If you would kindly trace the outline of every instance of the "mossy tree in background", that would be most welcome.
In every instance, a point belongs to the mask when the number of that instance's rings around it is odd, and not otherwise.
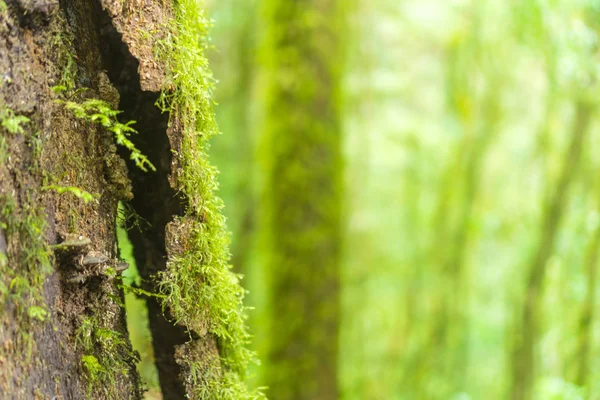
[[[597,67],[595,58],[598,51],[597,40],[597,12],[592,5],[572,10],[572,14],[586,29],[580,31],[590,36],[573,46],[580,59],[579,75],[571,77],[567,98],[573,103],[573,113],[570,131],[565,132],[568,140],[554,179],[547,181],[549,197],[543,202],[541,218],[539,222],[540,230],[537,242],[526,265],[525,290],[515,325],[517,331],[513,338],[511,398],[517,400],[532,399],[539,374],[537,348],[544,328],[542,307],[546,280],[551,258],[557,251],[556,247],[564,221],[568,217],[569,203],[573,201],[572,188],[583,175],[581,171],[581,160],[585,155],[585,147],[594,119],[597,115]],[[586,337],[590,333],[586,322],[592,315],[590,307],[595,298],[595,265],[597,261],[596,251],[589,248],[597,242],[597,233],[592,235],[589,247],[584,250],[586,254],[582,262],[588,282],[588,298],[583,302],[579,330],[580,339],[576,356],[579,358],[576,375],[574,381],[583,387],[586,383],[587,359],[583,351],[590,346]]]
[[[264,204],[267,215],[265,239],[269,251],[268,272],[270,288],[270,329],[265,382],[270,388],[269,398],[278,399],[334,399],[338,398],[337,371],[339,310],[339,285],[341,201],[340,180],[342,170],[339,101],[340,32],[338,2],[334,0],[313,0],[303,1],[271,0],[265,3],[264,13],[267,27],[264,51],[266,95],[264,143],[266,170]]]

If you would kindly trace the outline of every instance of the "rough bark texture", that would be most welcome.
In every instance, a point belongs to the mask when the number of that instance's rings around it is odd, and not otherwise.
[[[101,36],[94,2],[79,0],[51,1],[15,0],[0,4],[0,107],[2,127],[0,131],[0,236],[6,245],[1,247],[0,262],[0,392],[4,398],[24,399],[41,398],[141,398],[141,392],[132,354],[127,338],[121,292],[114,278],[82,267],[82,256],[108,257],[108,265],[117,259],[115,227],[117,202],[130,196],[124,163],[117,155],[112,134],[98,125],[78,118],[61,103],[51,88],[61,85],[70,86],[70,93],[82,87],[87,91],[72,95],[71,100],[100,99],[118,107],[118,93],[103,73],[103,60],[100,56]],[[82,189],[95,196],[87,205],[73,190],[60,191],[68,187]]]
[[[220,201],[213,195],[217,175],[208,163],[202,146],[208,133],[216,134],[210,91],[210,75],[201,41],[208,23],[197,1],[172,3],[155,0],[13,0],[0,3],[0,265],[0,397],[20,399],[43,398],[78,398],[135,399],[143,395],[124,321],[123,297],[117,274],[119,266],[115,229],[118,201],[128,201],[133,211],[150,224],[130,232],[145,291],[166,294],[148,299],[150,325],[163,398],[232,399],[259,398],[261,393],[248,391],[243,382],[246,365],[254,358],[245,346],[249,337],[244,325],[243,290],[227,265],[228,243]],[[139,135],[125,136],[132,120]],[[140,166],[140,157],[150,162]],[[189,59],[196,63],[187,70]]]
[[[153,58],[152,46],[145,42],[139,45],[141,28],[132,22],[142,23],[154,31],[154,39],[158,41],[156,21],[165,13],[153,3],[145,4],[128,3],[130,7],[117,8],[118,4],[105,1],[108,11],[102,20],[103,45],[102,52],[104,56],[109,77],[121,94],[120,108],[123,112],[123,120],[137,120],[136,128],[143,134],[136,137],[136,144],[143,154],[147,155],[157,168],[155,172],[147,173],[135,167],[135,162],[128,162],[134,197],[130,204],[137,214],[144,222],[141,227],[129,230],[129,236],[134,246],[134,253],[142,279],[143,290],[154,293],[159,291],[154,279],[159,272],[165,270],[167,255],[165,248],[165,227],[174,215],[181,215],[183,208],[180,199],[169,183],[172,159],[170,143],[166,134],[169,116],[155,106],[164,76],[164,67],[147,69],[157,63]],[[157,298],[149,297],[147,301],[150,329],[153,339],[154,352],[162,393],[165,399],[179,399],[185,396],[184,388],[179,377],[180,369],[175,361],[175,347],[189,340],[189,336],[182,327],[177,326],[165,318],[161,304]],[[162,22],[162,30],[167,26]],[[122,155],[128,157],[125,150]],[[142,9],[140,13],[133,10]]]

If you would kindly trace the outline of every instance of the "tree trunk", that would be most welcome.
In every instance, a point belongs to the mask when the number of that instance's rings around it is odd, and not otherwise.
[[[117,257],[115,225],[118,201],[129,198],[129,185],[126,179],[126,166],[116,153],[111,133],[98,124],[80,119],[57,100],[83,101],[92,98],[104,100],[114,108],[118,106],[118,93],[103,73],[103,61],[99,50],[102,44],[98,14],[100,3],[79,0],[63,1],[16,1],[0,2],[0,69],[3,73],[0,88],[0,117],[2,121],[0,154],[1,262],[0,392],[14,399],[49,398],[140,398],[142,392],[134,364],[135,358],[128,341],[118,282],[106,269],[116,267]],[[108,259],[103,263],[89,263],[95,259]],[[73,94],[79,88],[86,88],[85,93]]]
[[[579,320],[578,333],[578,341],[576,353],[577,361],[576,372],[574,382],[579,386],[588,388],[588,398],[593,398],[589,392],[591,386],[587,386],[590,378],[590,365],[592,360],[594,319],[595,315],[598,268],[598,249],[600,245],[600,226],[596,226],[586,250],[584,265],[587,284],[586,293],[584,302]]]
[[[560,227],[560,222],[564,212],[572,179],[579,163],[581,151],[590,123],[591,106],[583,100],[579,100],[576,105],[573,129],[571,133],[571,139],[564,163],[553,196],[545,208],[543,215],[542,228],[538,245],[533,255],[527,275],[526,290],[522,312],[519,318],[512,350],[512,376],[511,399],[516,400],[526,400],[531,398],[536,376],[535,347],[537,343],[539,331],[539,311],[542,294],[547,262],[553,251],[554,243]]]
[[[339,274],[341,231],[341,133],[338,105],[340,52],[338,36],[340,32],[338,10],[340,4],[333,0],[317,0],[301,1],[271,0],[266,7],[269,29],[267,35],[268,44],[265,53],[269,83],[266,106],[266,153],[268,168],[266,183],[266,208],[268,215],[268,241],[271,254],[268,267],[271,286],[270,320],[271,328],[266,379],[273,399],[306,399],[317,400],[338,398],[337,367],[339,311]]]
[[[260,398],[262,394],[248,391],[243,383],[245,367],[253,355],[244,349],[248,338],[243,321],[242,290],[227,264],[228,249],[219,200],[214,196],[215,172],[207,163],[203,142],[214,129],[205,122],[214,120],[209,86],[190,89],[190,83],[210,82],[201,43],[206,24],[199,3],[182,0],[173,6],[170,2],[134,0],[0,0],[0,331],[0,393],[14,399],[47,398],[76,398],[141,399],[143,390],[134,365],[138,357],[130,348],[124,316],[122,286],[115,231],[118,201],[125,202],[151,226],[131,234],[145,291],[160,294],[148,298],[150,323],[161,388],[165,399],[198,398]],[[196,62],[182,81],[181,58]]]

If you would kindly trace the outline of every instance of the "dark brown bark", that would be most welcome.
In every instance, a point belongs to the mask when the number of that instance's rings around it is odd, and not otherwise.
[[[0,167],[0,252],[0,271],[5,272],[2,283],[0,339],[5,350],[0,350],[0,393],[8,393],[8,398],[86,398],[140,398],[141,389],[127,337],[121,291],[116,280],[101,276],[86,277],[80,282],[69,282],[71,275],[79,272],[78,259],[90,251],[117,260],[115,226],[118,200],[130,200],[131,188],[135,196],[130,206],[148,223],[143,230],[131,230],[137,263],[147,291],[156,292],[152,278],[166,266],[165,227],[174,215],[181,214],[181,203],[167,180],[171,169],[171,150],[166,133],[169,114],[162,114],[155,104],[164,76],[160,63],[153,59],[153,44],[141,39],[142,32],[159,26],[164,30],[171,13],[169,6],[154,2],[91,0],[38,1],[12,0],[4,8],[0,1],[0,63],[3,81],[0,85],[0,123],[13,117],[27,117],[17,133],[1,128]],[[130,185],[124,160],[130,158],[127,150],[116,148],[112,134],[99,125],[78,119],[56,99],[80,102],[98,98],[123,111],[121,121],[137,120],[135,144],[157,168],[156,172],[143,172],[129,163]],[[184,329],[167,320],[157,299],[151,297],[148,301],[150,325],[161,386],[164,399],[182,399],[186,394],[175,359],[175,347],[191,339]],[[87,204],[69,192],[61,194],[41,189],[45,185],[78,188],[97,195],[97,199]],[[108,365],[98,329],[123,341],[115,350],[115,363]],[[53,257],[50,246],[74,237],[91,239],[83,249],[68,251],[56,250]],[[40,295],[20,293],[14,279],[25,279],[28,289],[39,289]],[[82,357],[92,355],[102,366],[102,371],[92,372]],[[42,322],[29,315],[32,306],[50,310]],[[66,94],[56,95],[51,89],[55,85],[69,86]],[[44,260],[49,254],[51,265],[46,276],[40,272]],[[40,256],[32,256],[26,240],[33,241]],[[153,41],[161,38],[154,32]]]
[[[74,0],[60,2],[51,0],[39,1],[12,0],[0,3],[0,109],[5,123],[14,116],[27,117],[29,121],[21,119],[20,129],[0,128],[0,136],[4,144],[0,165],[0,235],[3,239],[0,284],[0,391],[2,398],[18,399],[49,398],[79,399],[88,396],[99,398],[141,398],[141,390],[127,336],[118,280],[99,274],[88,275],[82,280],[70,281],[72,274],[81,274],[80,257],[90,253],[100,254],[111,260],[117,260],[115,226],[117,201],[127,196],[127,185],[115,179],[115,174],[125,174],[125,163],[116,155],[112,135],[98,125],[78,119],[60,103],[51,88],[68,79],[73,88],[87,88],[84,94],[73,95],[72,99],[98,98],[117,106],[118,96],[115,89],[104,78],[100,47],[99,25],[93,2]],[[97,335],[100,330],[111,335],[111,343],[115,344],[112,362],[119,371],[106,371],[92,379],[90,371],[82,361],[82,356],[95,356],[101,364],[109,362],[101,357],[107,351]],[[46,185],[79,188],[96,195],[96,199],[87,204],[71,192],[61,193],[53,189],[42,189]],[[79,240],[83,246],[66,250],[50,246],[70,240]]]

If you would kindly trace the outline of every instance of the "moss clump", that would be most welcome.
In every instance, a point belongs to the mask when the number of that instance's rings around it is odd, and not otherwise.
[[[36,205],[34,190],[27,190],[22,200],[22,208],[17,207],[15,200],[11,194],[0,195],[0,234],[1,238],[0,257],[0,309],[7,310],[8,305],[14,307],[17,317],[30,321],[44,321],[48,313],[43,293],[43,284],[47,276],[52,272],[51,261],[51,253],[45,241],[46,219],[43,210]],[[34,155],[38,154],[41,146],[36,134],[29,133],[30,119],[24,116],[15,114],[13,110],[4,106],[0,110],[0,168],[4,168],[8,158],[8,143],[13,135],[24,135]],[[32,169],[38,169],[37,157],[34,158]]]
[[[168,74],[165,88],[159,100],[159,106],[170,114],[170,129],[180,130],[182,147],[174,149],[175,162],[181,166],[173,181],[176,189],[185,196],[187,203],[186,215],[173,223],[179,233],[178,237],[185,246],[179,251],[171,251],[166,271],[161,276],[160,288],[166,296],[164,302],[178,322],[199,333],[207,332],[217,338],[222,371],[209,382],[199,383],[203,387],[193,391],[195,397],[203,399],[247,399],[264,397],[260,391],[249,390],[244,383],[248,363],[255,360],[254,354],[246,348],[251,338],[245,325],[244,290],[239,283],[239,277],[231,271],[229,263],[229,239],[222,210],[222,201],[214,194],[217,189],[217,170],[208,163],[208,139],[219,133],[215,120],[212,97],[213,79],[205,54],[209,23],[201,3],[195,0],[180,0],[175,5],[175,16],[172,32],[157,48],[160,57],[166,62]],[[186,366],[191,370],[205,370],[198,360]]]
[[[100,387],[108,398],[114,398],[119,392],[116,388],[116,379],[120,376],[127,376],[130,371],[130,362],[135,359],[130,349],[129,343],[123,335],[116,331],[102,327],[95,317],[85,317],[76,332],[76,342],[77,350],[82,350],[81,363],[88,377],[88,397],[90,397],[95,387]]]
[[[7,304],[14,306],[18,318],[26,318],[30,320],[44,320],[48,313],[43,293],[43,284],[47,276],[52,272],[50,251],[42,235],[47,225],[41,209],[34,207],[30,207],[32,203],[28,197],[28,205],[18,212],[14,200],[10,195],[0,196],[0,231],[6,233],[7,253],[0,252],[0,271],[3,278],[0,282],[0,308],[6,310]],[[11,246],[18,243],[18,248]]]

